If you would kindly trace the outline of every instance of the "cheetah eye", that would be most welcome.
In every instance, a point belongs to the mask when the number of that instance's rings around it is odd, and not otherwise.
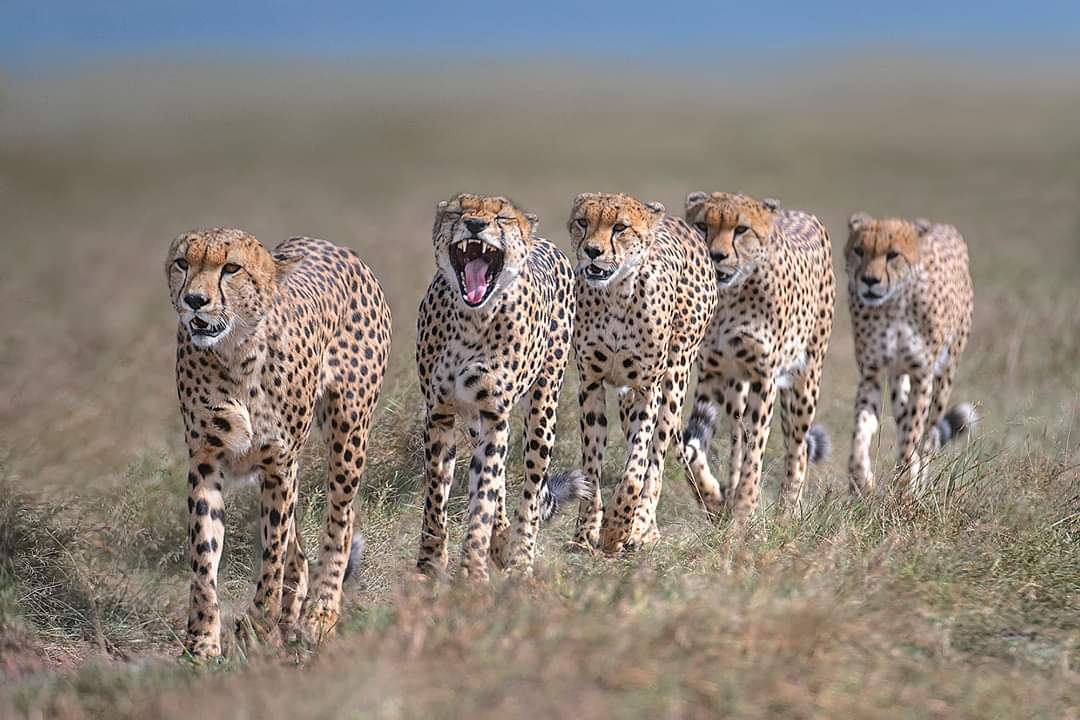
[[[612,226],[613,231],[617,233],[622,232],[627,229],[628,225],[621,223],[617,223]]]
[[[187,270],[189,266],[188,262],[183,258],[178,258],[175,262],[176,267],[183,271]]]
[[[703,222],[698,222],[695,226],[703,235],[707,235],[707,224]]]
[[[240,270],[240,265],[233,263],[226,263],[222,268],[222,274],[234,274]]]
[[[858,246],[854,246],[852,250],[852,252],[857,256],[862,258],[863,252],[862,248]]]
[[[586,229],[587,227],[587,220],[583,218],[580,218],[575,221],[575,223],[579,228]]]
[[[886,256],[887,260],[892,260],[898,257],[899,253],[895,250],[891,250],[887,252]]]
[[[748,231],[748,227],[744,225],[737,225],[734,229],[733,234],[736,236],[741,235]]]

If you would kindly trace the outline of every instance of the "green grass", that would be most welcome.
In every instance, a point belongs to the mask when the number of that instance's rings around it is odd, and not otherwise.
[[[31,85],[8,81],[0,98],[0,203],[6,210],[0,302],[8,310],[0,337],[0,717],[660,717],[1055,718],[1080,716],[1080,314],[1075,272],[1080,265],[1080,128],[1076,74],[1058,69],[1060,83],[939,60],[922,64],[900,57],[889,63],[827,63],[723,80],[713,72],[610,74],[521,66],[506,74],[360,69],[165,68],[98,72]],[[422,409],[412,361],[416,305],[433,272],[429,234],[434,203],[459,190],[507,193],[542,216],[542,232],[564,248],[567,204],[578,191],[616,189],[661,201],[677,212],[688,190],[732,189],[773,196],[820,215],[839,246],[851,210],[948,220],[963,229],[971,248],[977,315],[954,397],[976,403],[985,417],[976,436],[937,459],[935,492],[915,506],[850,500],[844,478],[855,374],[843,294],[824,375],[820,418],[834,434],[835,456],[811,476],[804,516],[795,524],[773,519],[779,432],[767,452],[766,505],[743,544],[706,520],[670,461],[660,510],[661,544],[615,561],[565,552],[573,518],[564,517],[543,531],[534,579],[515,583],[498,575],[486,589],[418,583],[411,577],[419,531]],[[238,224],[271,244],[292,234],[320,235],[356,247],[382,280],[396,320],[393,359],[372,435],[367,477],[356,506],[368,547],[359,577],[347,586],[344,627],[317,652],[260,650],[202,669],[177,660],[187,600],[183,452],[172,374],[174,318],[168,306],[161,264],[169,239],[184,228]],[[242,612],[251,595],[257,547],[255,490],[229,487],[221,582],[227,613]],[[310,548],[319,532],[325,456],[313,443],[302,464],[301,530]],[[576,378],[571,371],[560,405],[555,464],[565,468],[577,462]],[[614,432],[604,473],[607,489],[616,481],[626,448]],[[887,422],[875,448],[878,475],[887,475],[894,447]],[[451,501],[453,552],[460,540],[464,499],[459,489]],[[520,437],[515,432],[510,493],[520,486]]]

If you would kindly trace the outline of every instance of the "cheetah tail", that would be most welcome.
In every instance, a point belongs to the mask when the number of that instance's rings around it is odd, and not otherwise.
[[[825,460],[828,456],[831,450],[832,442],[827,430],[822,424],[814,424],[809,429],[806,435],[806,442],[809,462],[812,464],[818,464]]]
[[[935,426],[934,430],[937,436],[937,445],[939,449],[976,425],[979,419],[971,403],[962,403],[948,410]]]
[[[717,409],[712,403],[705,401],[698,401],[695,405],[684,432],[684,445],[696,444],[699,451],[706,451],[712,439],[717,416]]]
[[[575,469],[544,476],[540,488],[540,503],[541,521],[546,522],[556,515],[561,506],[574,500],[592,498],[592,487],[584,473],[579,469]]]
[[[363,536],[359,531],[355,531],[351,543],[350,550],[343,578],[343,582],[348,580],[359,567],[365,547],[365,541]]]

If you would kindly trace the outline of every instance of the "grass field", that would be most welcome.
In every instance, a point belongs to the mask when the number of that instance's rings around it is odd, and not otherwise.
[[[793,67],[783,62],[733,79],[713,68],[577,72],[568,67],[446,68],[435,73],[377,64],[362,68],[148,67],[4,81],[0,86],[0,199],[4,220],[0,345],[0,717],[608,717],[1079,718],[1080,706],[1080,75],[1062,63],[1028,75],[986,62],[931,62],[898,56],[868,61],[855,55]],[[975,325],[953,398],[976,402],[984,419],[975,438],[938,459],[936,492],[913,510],[848,500],[845,475],[855,374],[844,290],[825,372],[820,417],[834,434],[835,456],[810,479],[807,511],[797,525],[777,525],[766,502],[749,543],[734,545],[697,510],[673,457],[660,510],[661,544],[629,559],[608,560],[564,553],[573,520],[566,515],[543,532],[535,579],[523,586],[497,580],[484,590],[410,583],[419,527],[420,403],[412,362],[415,308],[433,272],[429,233],[434,204],[457,190],[508,194],[541,217],[541,232],[565,248],[568,202],[581,190],[621,190],[680,209],[687,191],[737,188],[818,213],[841,247],[849,212],[929,217],[959,225],[969,241],[976,294]],[[199,670],[177,661],[186,597],[184,460],[172,372],[175,324],[162,273],[167,242],[182,229],[214,225],[242,226],[270,245],[293,234],[319,235],[356,248],[384,283],[394,313],[395,346],[357,512],[368,546],[359,578],[348,585],[345,627],[316,654],[262,652]],[[230,613],[243,609],[254,589],[256,494],[242,485],[230,490],[222,583]],[[311,543],[319,523],[322,450],[312,445],[303,472],[304,532]],[[575,465],[579,450],[572,370],[561,408],[557,465]],[[894,434],[888,424],[876,448],[879,474],[889,468]],[[625,449],[614,441],[605,470],[606,487],[614,483]],[[766,493],[776,492],[777,432],[767,461]],[[451,516],[459,519],[465,504],[456,483]],[[509,483],[520,483],[520,456],[515,448]]]

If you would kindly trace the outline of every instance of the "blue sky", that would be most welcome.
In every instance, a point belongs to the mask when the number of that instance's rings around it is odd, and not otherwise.
[[[217,2],[161,0],[0,0],[0,62],[9,67],[136,57],[298,57],[329,60],[368,55],[462,54],[470,56],[651,58],[722,55],[735,53],[882,45],[890,47],[920,46],[940,50],[959,49],[992,55],[1043,48],[1055,53],[1080,48],[1080,2],[910,1],[881,2],[842,0],[691,3],[637,1],[580,3],[558,0],[540,3],[480,2],[421,2],[405,0],[390,3],[278,0],[221,0]]]

